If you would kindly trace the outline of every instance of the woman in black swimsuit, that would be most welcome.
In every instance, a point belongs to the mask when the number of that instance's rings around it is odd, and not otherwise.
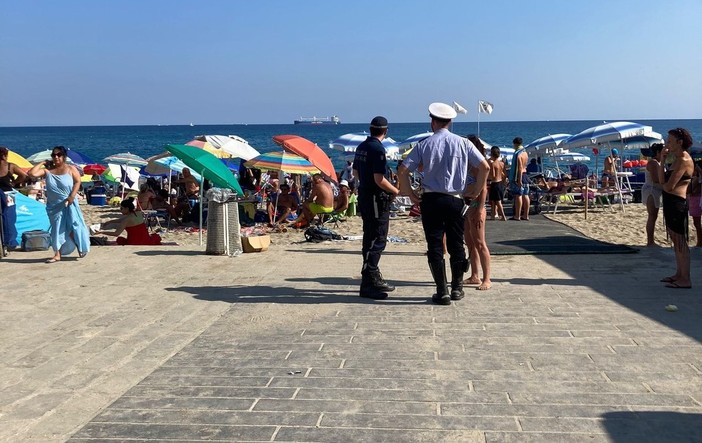
[[[658,172],[659,180],[663,185],[663,212],[668,233],[673,243],[676,261],[676,273],[672,276],[663,278],[661,281],[666,283],[667,288],[691,288],[690,269],[690,252],[688,244],[688,208],[686,196],[688,186],[691,180],[694,170],[693,160],[687,151],[693,143],[690,133],[685,128],[676,128],[669,131],[665,146],[662,152],[662,159],[670,152],[676,157],[667,173],[661,164]]]

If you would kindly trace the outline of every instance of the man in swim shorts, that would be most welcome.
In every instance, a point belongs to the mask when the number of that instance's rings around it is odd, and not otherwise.
[[[296,222],[294,227],[298,228],[307,227],[317,214],[327,214],[333,212],[333,193],[330,184],[325,181],[321,174],[314,174],[312,178],[312,189],[309,197],[307,201],[303,203],[302,216]]]
[[[528,155],[522,145],[523,141],[521,137],[517,137],[513,139],[513,146],[515,150],[509,174],[510,190],[514,198],[514,208],[511,220],[529,220],[530,201],[529,192],[529,179],[526,172],[526,168],[528,161]]]

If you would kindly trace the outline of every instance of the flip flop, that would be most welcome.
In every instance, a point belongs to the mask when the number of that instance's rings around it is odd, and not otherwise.
[[[60,259],[52,258],[50,259],[48,259],[44,262],[47,264],[55,263],[60,261]]]
[[[665,277],[661,279],[660,278],[660,282],[667,283],[671,283],[676,282],[674,281],[676,280],[671,277]]]
[[[519,220],[521,219],[517,218],[511,217],[513,218],[509,218],[509,220],[516,221],[521,221]]]
[[[683,286],[679,285],[675,282],[671,282],[670,284],[666,284],[665,286],[666,288],[683,289],[691,289],[691,285],[689,286]]]

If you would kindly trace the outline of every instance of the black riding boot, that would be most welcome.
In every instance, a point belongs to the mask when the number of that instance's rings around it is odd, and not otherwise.
[[[451,292],[450,296],[451,300],[460,300],[464,298],[463,283],[463,278],[464,274],[468,269],[468,260],[460,260],[462,261],[451,262]]]
[[[379,270],[372,271],[364,270],[361,272],[362,278],[359,296],[364,297],[364,298],[379,299],[387,298],[388,294],[386,293],[396,290],[394,286],[389,285],[383,280]]]
[[[441,261],[429,262],[429,266],[438,291],[432,297],[432,302],[443,305],[451,305],[451,298],[446,279],[445,260],[441,259]]]

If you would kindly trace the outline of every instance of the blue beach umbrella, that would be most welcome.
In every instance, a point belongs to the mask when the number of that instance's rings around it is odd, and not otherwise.
[[[559,134],[548,135],[537,139],[524,146],[525,150],[529,153],[551,152],[560,146],[564,141],[573,136],[570,134],[561,133]]]
[[[352,157],[358,145],[367,139],[371,135],[365,131],[363,132],[349,133],[341,136],[329,143],[329,149],[340,151],[345,153],[347,157]],[[400,145],[390,137],[386,137],[382,142],[388,157],[392,159],[399,159],[399,149]]]
[[[78,151],[71,149],[67,150],[67,156],[75,163],[84,165],[97,163],[90,157]]]
[[[400,151],[405,152],[413,148],[416,144],[425,139],[433,135],[433,132],[426,132],[424,133],[416,134],[406,139],[399,144]]]
[[[651,135],[653,132],[652,127],[632,122],[619,121],[619,122],[606,123],[586,129],[568,138],[561,143],[560,147],[567,149],[572,149],[589,147],[616,142],[621,142],[627,139],[634,137]]]

